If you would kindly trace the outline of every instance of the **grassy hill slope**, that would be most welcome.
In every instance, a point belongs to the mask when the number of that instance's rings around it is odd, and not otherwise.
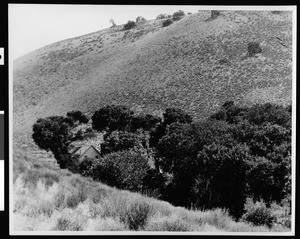
[[[14,125],[16,138],[24,142],[24,137],[30,135],[31,126],[37,118],[52,115],[62,115],[75,108],[89,114],[105,104],[124,104],[136,110],[159,113],[169,106],[176,106],[199,118],[204,118],[216,111],[225,100],[231,99],[243,104],[257,102],[273,102],[284,104],[291,103],[292,75],[292,28],[291,13],[283,12],[276,14],[269,12],[222,11],[220,16],[215,19],[210,19],[210,11],[203,11],[189,15],[165,28],[161,27],[162,20],[154,20],[139,24],[136,28],[124,31],[121,26],[104,30],[83,36],[54,43],[16,60],[14,64]],[[262,53],[255,57],[246,57],[247,44],[252,41],[260,42]]]
[[[125,104],[135,110],[159,114],[167,107],[180,107],[198,119],[202,119],[212,114],[227,100],[234,100],[242,104],[250,104],[256,102],[273,102],[281,104],[291,103],[292,80],[292,18],[291,13],[224,11],[215,19],[210,19],[210,11],[202,11],[195,14],[189,15],[167,27],[161,28],[162,20],[154,20],[139,24],[136,28],[125,31],[120,26],[51,44],[14,61],[13,83],[14,125],[14,189],[13,193],[14,207],[14,229],[19,230],[108,230],[191,231],[209,232],[228,231],[284,231],[289,230],[279,225],[272,228],[258,227],[242,222],[235,222],[225,212],[218,210],[202,212],[173,207],[168,203],[134,193],[118,190],[58,168],[53,162],[53,156],[39,149],[32,143],[31,132],[32,126],[38,117],[44,117],[52,115],[62,115],[71,110],[80,110],[90,115],[97,109],[107,104]],[[253,41],[259,42],[262,48],[262,53],[254,57],[247,57],[247,44]]]

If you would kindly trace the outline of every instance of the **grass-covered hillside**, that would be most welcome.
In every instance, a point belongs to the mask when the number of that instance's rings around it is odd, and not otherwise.
[[[211,18],[210,11],[201,11],[191,15],[187,15],[182,19],[166,27],[162,27],[163,20],[154,20],[140,23],[133,29],[123,31],[123,26],[118,26],[83,36],[54,43],[22,57],[14,61],[14,132],[29,135],[31,126],[37,118],[52,115],[63,115],[69,110],[76,109],[86,113],[93,112],[99,107],[109,104],[124,104],[135,109],[150,112],[159,109],[163,110],[169,106],[179,107],[191,114],[205,118],[216,110],[228,99],[239,103],[252,102],[272,102],[282,104],[291,103],[292,69],[292,12],[281,12],[277,14],[267,11],[224,11],[216,18]],[[253,57],[247,57],[247,47],[249,42],[259,42],[263,52]],[[15,140],[19,138],[17,133]]]
[[[221,11],[219,16],[211,17],[211,11],[200,11],[185,16],[180,20],[163,24],[165,19],[138,22],[134,28],[127,30],[122,26],[116,26],[86,35],[51,44],[15,60],[13,66],[13,224],[14,230],[46,231],[51,230],[66,231],[186,231],[209,232],[291,232],[290,198],[281,195],[289,195],[290,149],[292,86],[292,12],[250,11]],[[71,167],[70,148],[93,143],[98,147],[101,142],[101,157],[90,164]],[[144,171],[150,172],[154,167],[159,174],[164,174],[168,197],[151,197],[138,188],[144,185]],[[273,190],[280,186],[278,200],[259,201],[252,203],[250,195],[258,195],[253,199],[263,198],[260,182],[251,180],[249,171],[258,176],[263,171],[262,181]],[[187,189],[181,182],[185,182],[194,194],[189,195],[182,193],[184,203],[175,203],[169,198],[177,198],[177,187]],[[71,120],[70,111],[82,111],[87,119],[83,124]],[[225,205],[240,201],[240,215],[235,218]],[[144,119],[155,125],[142,131],[136,126]],[[133,174],[141,164],[139,159],[144,159],[139,182]],[[251,182],[255,192],[245,191],[242,184]],[[108,183],[116,171],[121,177],[114,183]],[[115,171],[99,171],[109,164]],[[224,188],[217,186],[225,178]],[[117,147],[132,145],[122,151]],[[249,54],[253,46],[257,52]],[[179,158],[184,164],[174,163]],[[286,180],[286,185],[275,184]],[[233,177],[227,169],[233,169]],[[273,177],[276,168],[278,178]],[[78,131],[80,140],[75,140]],[[136,187],[130,185],[135,180]],[[223,170],[215,171],[219,166]]]
[[[73,174],[67,170],[60,169],[47,161],[46,156],[37,155],[28,157],[18,149],[14,149],[14,182],[13,199],[14,203],[13,226],[13,231],[137,231],[177,231],[181,232],[188,231],[217,233],[222,232],[282,232],[289,231],[289,228],[284,227],[279,223],[270,228],[266,226],[256,226],[247,222],[236,222],[229,216],[227,212],[219,209],[204,211],[188,210],[181,207],[175,207],[166,202],[143,196],[139,194],[112,188],[88,178]],[[278,218],[284,217],[284,208],[274,204],[271,209]]]

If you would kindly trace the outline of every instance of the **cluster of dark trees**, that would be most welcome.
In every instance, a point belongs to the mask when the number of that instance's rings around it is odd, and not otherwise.
[[[188,207],[192,205],[197,208],[208,209],[217,207],[228,209],[231,215],[239,219],[244,211],[244,206],[247,196],[257,200],[264,200],[268,207],[272,201],[279,202],[290,195],[291,188],[291,106],[285,107],[269,103],[254,105],[250,107],[237,106],[233,101],[226,101],[220,109],[204,121],[194,122],[191,116],[181,109],[171,108],[165,110],[162,118],[150,114],[144,115],[137,115],[127,107],[112,105],[101,108],[95,112],[91,118],[93,129],[105,132],[104,141],[101,145],[101,159],[86,159],[77,170],[81,174],[117,187],[135,191],[142,187],[158,191],[160,199],[166,200],[175,205]],[[65,117],[51,117],[38,120],[33,127],[33,139],[41,148],[52,151],[61,167],[68,167],[69,157],[66,151],[72,138],[68,133],[74,119],[74,113]]]

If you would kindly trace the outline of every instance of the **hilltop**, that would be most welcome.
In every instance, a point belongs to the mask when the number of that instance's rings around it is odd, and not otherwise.
[[[14,132],[17,138],[24,142],[24,137],[28,138],[32,125],[38,117],[53,115],[62,115],[74,109],[90,114],[102,106],[113,103],[126,105],[135,110],[159,114],[167,107],[172,106],[184,109],[191,115],[204,118],[217,110],[227,100],[233,100],[241,104],[268,102],[283,104],[291,103],[292,77],[292,12],[275,13],[264,11],[224,11],[215,19],[210,18],[210,11],[201,11],[195,14],[189,15],[167,27],[162,27],[162,20],[153,20],[141,23],[133,29],[125,30],[120,26],[106,29],[86,35],[54,43],[17,59],[14,63]],[[259,42],[263,52],[253,57],[246,57],[248,42]]]

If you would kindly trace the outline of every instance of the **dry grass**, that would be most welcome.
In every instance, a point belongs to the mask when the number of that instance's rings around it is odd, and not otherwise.
[[[184,231],[207,232],[249,232],[288,231],[289,229],[279,224],[270,229],[266,227],[258,227],[248,223],[242,222],[235,222],[226,212],[219,209],[208,211],[192,211],[179,207],[175,207],[166,202],[151,198],[145,197],[139,194],[115,189],[81,176],[68,173],[67,170],[57,170],[53,171],[48,168],[39,168],[41,172],[29,178],[38,162],[28,161],[21,157],[21,151],[17,160],[14,164],[15,169],[20,171],[25,165],[27,169],[18,175],[14,183],[13,194],[14,201],[13,208],[13,214],[14,230],[19,231],[127,231]],[[45,175],[57,175],[58,180],[52,180],[52,176]],[[280,208],[276,207],[277,213],[280,214]],[[47,180],[51,181],[50,185]]]

